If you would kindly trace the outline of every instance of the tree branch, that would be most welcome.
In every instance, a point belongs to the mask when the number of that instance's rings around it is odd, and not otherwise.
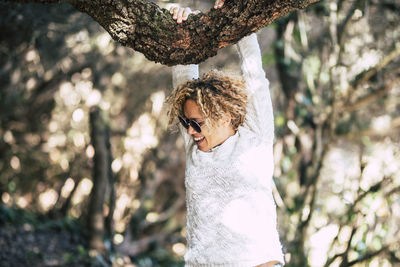
[[[344,91],[348,93],[347,94],[346,96],[353,92],[360,86],[364,84],[368,81],[379,71],[394,60],[400,55],[400,46],[398,46],[395,48],[377,64],[377,65],[365,72],[360,74],[359,75],[355,80],[352,85],[351,85]]]
[[[349,263],[345,266],[352,266],[358,263],[360,263],[368,260],[384,252],[387,252],[388,250],[388,246],[385,246],[380,249],[375,251],[370,251],[366,253],[360,257],[352,261],[348,262]]]
[[[25,3],[29,2],[44,3],[54,3],[67,2],[71,4],[77,9],[88,14],[104,28],[111,35],[113,39],[124,45],[142,53],[150,60],[168,65],[199,63],[215,55],[219,49],[231,44],[238,42],[241,38],[266,26],[278,18],[284,16],[294,10],[301,9],[319,0],[235,0],[226,1],[223,8],[216,10],[212,9],[208,13],[189,16],[188,20],[180,25],[175,22],[169,12],[146,0],[7,0],[11,2]]]
[[[359,109],[368,105],[372,103],[377,99],[383,96],[400,83],[400,78],[398,78],[386,85],[383,89],[377,90],[376,90],[365,96],[361,98],[356,102],[350,105],[344,106],[342,112],[351,112]]]

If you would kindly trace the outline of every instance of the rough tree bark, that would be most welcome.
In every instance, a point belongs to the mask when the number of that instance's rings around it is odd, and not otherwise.
[[[88,14],[104,28],[111,35],[113,39],[124,45],[142,53],[150,60],[168,65],[199,63],[215,55],[219,49],[235,43],[245,36],[269,24],[276,19],[285,15],[291,11],[303,8],[320,0],[227,0],[223,8],[192,16],[184,24],[177,24],[166,9],[162,9],[155,4],[144,0],[0,0],[3,1],[25,3],[29,2],[46,3],[53,3],[68,2],[77,9]]]

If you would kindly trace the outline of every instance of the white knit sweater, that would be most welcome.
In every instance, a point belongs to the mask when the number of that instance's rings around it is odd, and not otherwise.
[[[284,263],[283,256],[276,225],[276,208],[272,193],[273,155],[273,145],[274,129],[272,105],[269,90],[269,83],[265,76],[261,61],[261,55],[256,35],[252,35],[241,40],[237,45],[240,57],[249,100],[245,122],[234,135],[228,138],[225,142],[208,152],[203,152],[198,149],[192,137],[182,130],[186,152],[186,166],[185,177],[187,212],[187,247],[185,255],[185,266],[208,267],[218,266],[241,267],[249,267],[276,260]],[[173,82],[175,87],[181,83],[193,78],[198,78],[198,66],[194,65],[173,67]]]

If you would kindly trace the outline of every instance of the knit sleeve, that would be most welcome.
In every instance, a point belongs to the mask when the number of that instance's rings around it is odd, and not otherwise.
[[[193,64],[189,65],[177,65],[172,67],[173,88],[175,89],[176,88],[183,83],[188,81],[192,79],[195,79],[199,77],[199,72],[198,65],[196,64]]]
[[[189,65],[177,65],[172,67],[172,72],[173,88],[175,89],[180,85],[192,79],[195,79],[199,77],[199,69],[197,64],[193,64]],[[182,136],[184,140],[184,145],[187,152],[189,146],[190,146],[191,142],[193,142],[189,135],[188,135],[185,130],[187,130],[180,125],[179,124],[179,129]]]
[[[248,128],[266,142],[273,142],[274,134],[274,128],[273,111],[269,88],[269,82],[265,75],[262,65],[260,48],[258,43],[256,34],[254,32],[253,34],[240,40],[237,45],[239,56],[241,60],[241,66],[248,93],[248,102],[246,118],[244,124],[244,126]]]

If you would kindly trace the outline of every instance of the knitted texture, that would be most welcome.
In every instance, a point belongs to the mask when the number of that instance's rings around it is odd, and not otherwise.
[[[244,38],[237,44],[243,74],[246,84],[249,101],[244,125],[239,127],[236,133],[220,145],[207,152],[203,152],[198,149],[192,137],[181,126],[186,152],[186,167],[185,176],[187,215],[187,247],[185,255],[185,267],[249,267],[272,261],[279,261],[283,263],[283,256],[276,223],[276,208],[272,193],[273,155],[273,145],[274,129],[272,105],[269,90],[269,83],[265,76],[261,61],[261,55],[256,35],[252,35]],[[174,87],[192,78],[198,78],[198,66],[194,65],[173,67],[173,79]]]

